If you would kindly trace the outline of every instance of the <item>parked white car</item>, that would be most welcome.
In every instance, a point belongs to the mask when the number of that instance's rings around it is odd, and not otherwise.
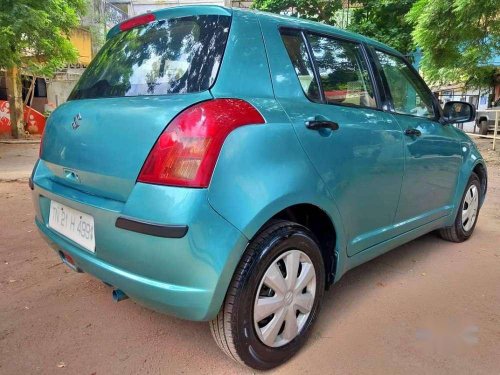
[[[476,118],[476,123],[479,128],[481,134],[486,135],[490,131],[494,131],[496,113],[491,110],[500,110],[500,99],[498,99],[491,108],[481,111],[477,111]]]

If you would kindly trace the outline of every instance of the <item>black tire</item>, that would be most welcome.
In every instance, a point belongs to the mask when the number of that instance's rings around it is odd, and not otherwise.
[[[217,317],[210,324],[212,334],[219,347],[232,359],[245,365],[258,370],[265,370],[273,368],[283,363],[292,357],[305,343],[320,309],[320,304],[325,288],[325,272],[323,260],[320,249],[312,233],[306,228],[293,222],[283,221],[276,221],[262,231],[252,240],[244,254],[234,274],[222,307]],[[314,302],[307,319],[302,329],[294,339],[283,346],[275,347],[267,346],[260,340],[254,327],[254,302],[259,285],[267,269],[280,255],[291,249],[296,249],[306,254],[313,264],[316,275],[316,289]]]
[[[483,135],[487,135],[488,133],[488,124],[486,120],[482,120],[479,122],[479,126],[480,134]]]
[[[451,227],[447,227],[440,229],[439,233],[442,238],[448,241],[455,242],[459,243],[469,239],[473,232],[475,228],[479,214],[480,208],[480,202],[482,201],[480,181],[478,176],[473,172],[470,177],[460,203],[460,206],[457,213],[454,223]],[[464,206],[464,202],[467,193],[472,185],[475,185],[479,194],[478,199],[478,205],[474,223],[470,229],[465,230],[462,222],[462,211]]]

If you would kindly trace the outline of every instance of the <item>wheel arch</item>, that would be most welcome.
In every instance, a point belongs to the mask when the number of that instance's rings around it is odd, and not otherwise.
[[[325,264],[325,288],[338,280],[345,271],[346,258],[344,230],[340,215],[332,199],[327,196],[315,196],[319,201],[300,201],[296,195],[286,195],[275,200],[262,207],[256,215],[252,215],[252,220],[236,223],[224,218],[242,233],[247,241],[246,246],[233,252],[231,259],[224,267],[224,271],[217,289],[217,293],[224,297],[213,301],[210,311],[212,312],[207,319],[211,319],[214,312],[219,311],[221,305],[239,263],[252,240],[272,222],[277,219],[288,220],[306,226],[317,237]],[[246,211],[241,206],[239,210],[233,210],[237,212]],[[325,233],[320,233],[323,228],[330,230]],[[328,207],[328,211],[320,207]],[[218,212],[223,218],[222,213]]]
[[[256,234],[257,234],[276,220],[287,220],[302,225],[311,231],[320,248],[325,266],[325,276],[326,286],[332,284],[334,280],[338,256],[337,247],[337,231],[334,222],[328,213],[316,205],[308,203],[301,203],[292,205],[283,209],[275,214],[265,222]]]
[[[467,184],[472,173],[476,173],[480,179],[481,187],[481,206],[483,203],[485,198],[487,187],[487,169],[484,161],[477,148],[471,143],[462,145],[467,146],[470,150],[468,154],[464,158],[464,159],[457,182],[453,202],[454,208],[452,212],[449,216],[449,221],[447,225],[451,226],[457,214],[460,204],[456,202],[460,202]]]
[[[472,170],[479,178],[481,187],[481,197],[480,206],[483,203],[486,195],[487,189],[487,173],[486,166],[481,162],[477,162],[479,163],[476,163]]]

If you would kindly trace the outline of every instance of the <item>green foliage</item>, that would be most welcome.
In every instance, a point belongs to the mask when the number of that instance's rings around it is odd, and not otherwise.
[[[104,45],[106,40],[106,36],[104,28],[102,23],[98,23],[97,21],[88,27],[91,35],[92,45],[92,56],[96,56],[99,51],[103,46]]]
[[[0,68],[8,68],[19,66],[38,76],[50,76],[58,69],[70,62],[76,61],[78,53],[69,40],[68,36],[71,30],[79,25],[79,15],[85,12],[86,6],[86,0],[0,0]]]
[[[347,29],[375,39],[392,47],[404,54],[408,54],[414,50],[414,46],[411,34],[414,27],[404,18],[415,2],[415,0],[362,0],[355,2],[362,6],[353,10],[351,21]]]
[[[259,10],[299,17],[315,21],[326,23],[331,25],[335,24],[335,13],[342,8],[342,0],[255,0],[252,5],[252,7]]]
[[[500,49],[500,28],[499,5],[498,0],[417,0],[407,16],[407,20],[414,25],[413,38],[416,44],[421,47],[423,51],[422,68],[426,79],[434,83],[453,82],[463,82],[470,86],[482,86],[491,84],[494,68],[486,66],[488,62]]]
[[[89,30],[91,35],[92,45],[92,56],[96,56],[97,54],[104,44],[106,40],[106,18],[104,9],[103,5],[100,0],[87,0],[88,4],[85,17],[87,26]]]

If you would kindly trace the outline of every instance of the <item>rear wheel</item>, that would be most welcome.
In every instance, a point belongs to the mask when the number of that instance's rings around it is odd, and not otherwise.
[[[479,126],[480,134],[483,135],[487,135],[488,133],[488,124],[486,120],[482,120],[479,122]]]
[[[295,354],[305,342],[318,313],[325,284],[325,272],[321,252],[311,232],[303,226],[287,221],[278,221],[263,231],[252,241],[242,258],[228,290],[224,304],[216,319],[209,323],[214,339],[224,352],[233,359],[250,367],[261,370],[270,369],[283,363]]]
[[[479,212],[481,197],[481,192],[480,181],[478,177],[475,173],[472,173],[461,201],[461,204],[459,209],[453,226],[444,228],[440,230],[440,234],[443,239],[454,242],[462,242],[468,239],[472,234],[474,230]]]

